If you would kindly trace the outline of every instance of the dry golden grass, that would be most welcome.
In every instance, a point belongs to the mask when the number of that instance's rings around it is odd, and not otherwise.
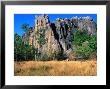
[[[14,66],[15,68],[14,67],[15,76],[96,76],[97,74],[97,64],[96,60],[90,60],[88,61],[35,61],[15,62]]]

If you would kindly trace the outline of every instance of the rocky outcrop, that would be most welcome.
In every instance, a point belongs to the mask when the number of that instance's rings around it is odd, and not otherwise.
[[[59,53],[59,52],[66,55],[68,58],[72,59],[69,55],[73,53],[72,48],[72,40],[74,36],[73,34],[75,30],[79,30],[81,31],[86,30],[88,34],[92,35],[95,34],[96,34],[96,30],[97,30],[96,24],[90,16],[85,17],[81,17],[77,18],[79,17],[65,18],[57,18],[55,22],[53,23],[50,22],[48,15],[42,15],[40,16],[36,16],[35,21],[35,28],[33,32],[32,31],[31,40],[32,42],[31,43],[35,48],[39,50],[40,53],[45,54],[49,54],[47,55],[52,54]],[[46,43],[41,46],[40,45],[37,40],[37,39],[39,35],[40,34],[36,34],[41,30],[44,30],[45,34],[44,34],[46,41]]]

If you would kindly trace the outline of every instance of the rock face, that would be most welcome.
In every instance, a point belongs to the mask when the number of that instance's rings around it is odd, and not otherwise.
[[[92,35],[95,34],[96,34],[97,29],[96,24],[91,17],[87,16],[88,17],[83,17],[77,18],[79,17],[73,17],[69,19],[67,18],[57,18],[55,22],[53,23],[50,22],[49,19],[48,15],[43,15],[39,16],[36,16],[35,19],[35,23],[34,32],[33,30],[30,36],[30,40],[29,43],[34,46],[34,48],[38,49],[39,52],[43,54],[48,54],[59,53],[59,52],[63,54],[67,54],[66,55],[68,58],[69,56],[72,52],[72,42],[73,34],[75,30],[81,30],[79,31],[87,30],[88,34]],[[39,34],[38,34],[42,29],[44,33],[44,37],[46,41],[45,44],[41,45],[39,44],[37,39],[39,36]]]

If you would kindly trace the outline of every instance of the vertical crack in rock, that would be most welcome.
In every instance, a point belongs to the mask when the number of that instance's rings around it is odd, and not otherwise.
[[[57,41],[61,49],[61,53],[63,53],[64,50],[60,42],[59,41],[59,35],[56,30],[56,27],[54,23],[51,23],[50,28],[51,26],[54,36],[54,37]]]

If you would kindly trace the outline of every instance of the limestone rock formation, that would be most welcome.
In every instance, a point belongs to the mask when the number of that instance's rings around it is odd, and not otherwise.
[[[43,54],[48,54],[59,53],[59,52],[66,55],[67,57],[71,57],[69,55],[73,53],[72,48],[72,42],[73,34],[75,30],[79,30],[81,31],[85,30],[91,35],[96,34],[97,29],[96,24],[90,16],[85,17],[81,17],[77,18],[79,17],[65,18],[57,18],[55,22],[54,23],[50,22],[48,15],[42,15],[40,16],[36,16],[35,19],[35,24],[34,31],[31,33],[30,38],[31,36],[30,41],[29,43],[34,46],[35,49],[38,49],[39,52]],[[46,40],[45,44],[42,45],[38,43],[38,39],[37,39],[41,33],[38,32],[43,31],[44,33],[43,35],[45,40]],[[25,34],[24,37],[25,39]]]

